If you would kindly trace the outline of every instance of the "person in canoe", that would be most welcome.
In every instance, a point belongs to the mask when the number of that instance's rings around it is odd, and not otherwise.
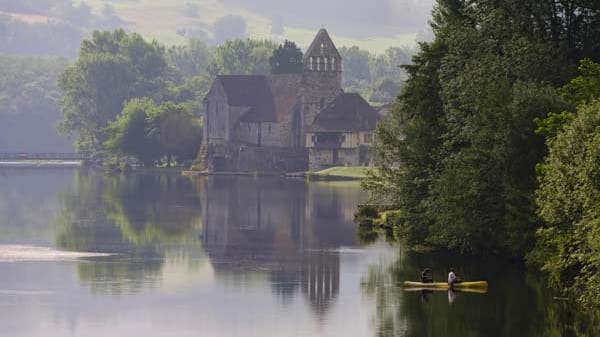
[[[448,275],[448,283],[451,289],[454,284],[461,283],[462,281],[454,272],[453,268],[450,268],[450,271]]]
[[[433,277],[432,274],[431,269],[427,268],[425,268],[421,273],[421,282],[424,283],[434,283]]]

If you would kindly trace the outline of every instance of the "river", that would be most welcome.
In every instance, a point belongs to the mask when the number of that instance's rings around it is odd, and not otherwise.
[[[100,172],[73,168],[45,169],[0,168],[0,336],[134,336],[337,336],[593,336],[596,331],[571,312],[567,302],[556,300],[539,277],[528,272],[519,264],[494,259],[410,254],[380,238],[360,243],[353,217],[356,205],[367,200],[358,183],[325,182],[313,183],[273,178],[231,177],[194,178],[163,174],[133,174],[126,176],[107,176]],[[420,268],[432,267],[435,278],[442,281],[451,266],[464,278],[489,280],[489,293],[407,292],[400,286],[404,280],[417,280]]]

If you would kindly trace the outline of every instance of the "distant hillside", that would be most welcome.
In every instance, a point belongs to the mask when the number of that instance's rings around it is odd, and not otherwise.
[[[229,38],[236,38],[245,35],[257,39],[266,39],[281,41],[285,38],[295,41],[304,49],[310,42],[321,25],[328,26],[326,21],[306,27],[298,27],[297,20],[293,23],[287,22],[283,19],[251,10],[236,4],[240,1],[206,0],[87,0],[95,12],[100,13],[105,5],[110,4],[121,19],[128,24],[129,29],[140,33],[147,37],[156,39],[166,44],[182,44],[190,37],[200,38],[212,45],[222,42],[215,34],[216,27],[223,18],[232,17],[240,18],[245,25],[245,33],[233,26],[229,27],[231,31]],[[387,31],[382,30],[380,35],[360,38],[351,38],[330,28],[330,30],[338,45],[356,45],[376,53],[382,52],[390,46],[414,46],[417,35],[417,31],[393,35],[386,35]]]

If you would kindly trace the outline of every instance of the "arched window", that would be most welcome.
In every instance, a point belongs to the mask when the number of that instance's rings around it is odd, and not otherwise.
[[[321,69],[321,57],[317,57],[317,71],[320,71]]]
[[[314,58],[311,56],[309,59],[309,68],[311,71],[314,70]]]
[[[327,71],[328,69],[328,58],[326,57],[324,57],[324,69],[322,70]]]
[[[335,63],[336,60],[333,56],[331,59],[331,70],[334,71],[336,70],[335,67],[336,64]]]

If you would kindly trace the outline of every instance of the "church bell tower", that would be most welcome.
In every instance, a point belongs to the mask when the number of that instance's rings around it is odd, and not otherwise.
[[[342,82],[343,60],[326,29],[320,29],[316,36],[304,55],[303,62],[304,66],[302,84],[302,114],[305,127],[312,124],[315,116],[338,96],[342,91]]]

